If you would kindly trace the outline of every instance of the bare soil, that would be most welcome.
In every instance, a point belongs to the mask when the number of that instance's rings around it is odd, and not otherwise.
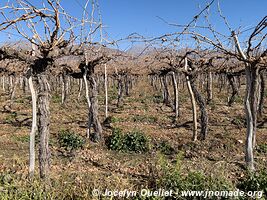
[[[186,88],[179,88],[180,110],[180,116],[177,123],[173,123],[174,114],[171,109],[158,102],[153,101],[154,95],[160,95],[160,91],[155,92],[146,81],[142,80],[132,89],[130,97],[124,97],[124,106],[116,109],[116,99],[110,95],[109,115],[113,116],[117,121],[111,124],[111,127],[119,127],[125,133],[135,129],[143,131],[150,139],[152,147],[148,153],[140,154],[119,152],[108,150],[103,142],[98,144],[87,141],[85,148],[77,151],[75,156],[69,157],[63,156],[57,142],[57,133],[63,129],[69,129],[85,137],[87,119],[86,100],[77,101],[77,88],[73,88],[65,105],[60,105],[60,94],[51,93],[51,176],[56,178],[76,173],[75,180],[79,181],[79,176],[83,174],[89,174],[99,178],[94,180],[101,185],[113,185],[117,187],[130,187],[136,184],[142,185],[149,179],[151,168],[156,159],[157,150],[154,146],[165,140],[173,147],[174,151],[166,157],[171,161],[175,162],[176,156],[181,151],[183,155],[182,173],[193,171],[201,171],[207,174],[221,174],[234,182],[245,174],[244,151],[246,132],[242,97],[238,98],[233,107],[227,107],[227,91],[219,93],[215,86],[214,99],[207,107],[209,115],[209,129],[207,139],[203,141],[192,142],[192,116],[189,97]],[[31,99],[29,93],[25,94],[18,88],[18,93],[11,108],[11,112],[7,112],[3,107],[9,102],[9,95],[1,90],[0,99],[0,160],[0,172],[12,171],[16,174],[26,176],[27,172],[29,134],[31,126]],[[259,120],[259,127],[257,133],[257,145],[267,145],[267,116],[266,111],[264,117]],[[267,155],[255,151],[256,169],[263,169],[267,164]],[[101,120],[104,121],[104,102],[103,91],[100,91],[99,99]],[[105,139],[113,131],[109,128],[104,128],[104,135]],[[114,89],[110,88],[110,93],[114,93]]]

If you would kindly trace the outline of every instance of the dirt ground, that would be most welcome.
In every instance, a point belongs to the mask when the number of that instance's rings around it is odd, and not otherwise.
[[[134,87],[129,97],[124,97],[124,106],[116,109],[116,100],[114,96],[114,88],[110,88],[110,100],[109,115],[116,119],[110,126],[121,128],[124,133],[136,129],[140,130],[148,136],[153,147],[162,141],[166,141],[174,150],[167,158],[170,162],[174,162],[178,153],[183,152],[182,169],[183,173],[194,170],[206,173],[221,173],[234,182],[245,174],[244,151],[246,133],[244,113],[242,97],[238,97],[233,107],[227,107],[227,91],[218,92],[215,86],[214,99],[207,107],[209,116],[209,129],[206,141],[192,142],[192,113],[188,93],[186,88],[179,87],[180,116],[177,123],[172,123],[174,114],[171,109],[155,101],[155,96],[160,95],[160,91],[154,91],[145,79],[138,82]],[[143,154],[119,152],[108,150],[104,143],[97,144],[88,141],[83,149],[77,151],[75,157],[70,158],[63,156],[57,143],[57,135],[60,130],[69,129],[85,137],[87,117],[86,100],[77,101],[77,89],[73,87],[65,105],[61,105],[60,94],[53,93],[51,99],[51,137],[51,177],[62,177],[68,174],[75,174],[75,180],[79,181],[79,174],[92,174],[99,178],[94,181],[104,184],[113,184],[122,188],[136,183],[142,185],[142,181],[146,182],[151,172],[150,167],[155,160],[156,148],[152,147],[149,152]],[[3,108],[9,100],[9,94],[1,90],[0,99],[0,160],[0,172],[12,171],[18,175],[26,176],[27,172],[29,134],[31,126],[31,98],[29,93],[25,94],[19,88],[10,113]],[[257,132],[257,146],[267,145],[267,116],[266,111],[264,117],[259,120],[259,126]],[[256,168],[261,169],[267,166],[267,155],[256,150],[255,154]],[[103,91],[100,91],[99,101],[100,105],[100,115],[102,122],[104,118],[104,102]],[[112,133],[110,128],[104,127],[104,136],[106,137]]]

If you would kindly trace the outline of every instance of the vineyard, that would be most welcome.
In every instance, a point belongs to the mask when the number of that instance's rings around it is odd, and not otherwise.
[[[136,32],[113,42],[105,37],[99,1],[89,0],[80,8],[81,17],[72,16],[59,0],[46,0],[40,5],[24,0],[14,0],[0,5],[1,15],[0,31],[2,35],[12,32],[21,39],[1,43],[0,50],[0,180],[0,199],[126,199],[127,196],[107,195],[108,191],[141,191],[145,189],[151,191],[163,190],[170,191],[233,191],[256,192],[252,196],[239,199],[267,198],[267,175],[266,170],[267,156],[267,90],[266,86],[267,64],[267,15],[254,24],[253,28],[243,31],[232,28],[220,7],[215,0],[208,3],[185,25],[175,25],[178,31],[153,37],[146,37]],[[168,197],[153,195],[143,196],[139,192],[127,199],[204,199],[204,197],[183,197],[177,193]],[[219,33],[209,19],[210,9],[215,9],[227,31]],[[120,43],[125,41],[136,45],[126,51],[117,48]],[[205,26],[196,25],[201,20],[205,22]],[[225,199],[217,196],[210,199]],[[249,32],[246,38],[241,34]]]

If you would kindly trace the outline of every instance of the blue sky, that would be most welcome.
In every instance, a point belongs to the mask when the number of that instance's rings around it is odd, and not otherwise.
[[[103,21],[106,26],[105,30],[112,39],[117,39],[125,37],[131,33],[136,32],[142,35],[149,36],[156,36],[176,31],[179,29],[168,25],[158,18],[157,16],[164,18],[166,21],[179,24],[187,24],[205,5],[208,1],[200,0],[99,0]],[[256,25],[262,17],[263,18],[267,13],[267,0],[220,0],[221,9],[232,27],[236,29],[241,26],[245,29]],[[87,0],[62,0],[62,3],[66,10],[77,16],[81,16],[81,7]],[[216,1],[211,10],[210,19],[215,28],[223,32],[226,30],[224,25],[218,15],[216,7],[217,5]],[[0,40],[2,41],[6,39],[6,34],[0,33]],[[200,21],[198,25],[202,25]],[[35,2],[34,0],[30,2]]]
[[[175,30],[174,27],[170,27],[156,17],[159,16],[170,22],[185,24],[189,22],[200,10],[199,5],[203,8],[207,1],[199,0],[100,0],[100,4],[102,11],[104,23],[110,27],[108,30],[113,37],[121,37],[132,32],[136,32],[147,35],[158,35]],[[231,25],[236,29],[239,25],[246,26],[254,25],[265,15],[267,15],[267,0],[221,0],[220,4],[223,12],[228,19]],[[214,20],[215,23],[218,18],[216,16]],[[214,4],[214,10],[216,10],[216,4]],[[214,13],[212,13],[211,18]]]
[[[156,36],[178,30],[177,28],[168,25],[158,18],[157,16],[163,17],[166,21],[179,24],[186,24],[191,21],[194,16],[203,8],[205,7],[207,1],[201,0],[100,0],[103,16],[103,21],[109,28],[106,29],[113,38],[117,39],[133,32],[137,32],[146,36]],[[221,0],[220,5],[223,12],[233,29],[237,29],[240,25],[245,29],[256,25],[267,13],[267,0]],[[226,28],[221,18],[218,17],[217,7],[217,3],[216,1],[211,9],[211,14],[210,19],[215,28],[225,33]],[[202,21],[198,23],[201,25]]]

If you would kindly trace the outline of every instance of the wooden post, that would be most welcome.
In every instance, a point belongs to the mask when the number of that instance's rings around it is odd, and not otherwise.
[[[90,114],[91,103],[89,95],[89,92],[87,78],[87,65],[85,68],[85,71],[83,75],[83,78],[85,86],[85,93],[87,102],[88,110],[88,119]],[[87,138],[90,138],[90,126],[88,122],[87,133]]]
[[[177,83],[176,76],[175,72],[172,72],[172,78],[174,93],[174,100],[175,116],[175,120],[176,122],[179,116],[179,110],[178,95],[178,87]]]
[[[193,115],[193,136],[192,140],[195,141],[197,140],[197,117],[196,102],[194,94],[192,90],[192,89],[189,76],[187,74],[186,77],[187,86],[190,96],[191,103],[192,107]],[[186,57],[185,60],[185,71],[188,71],[188,62]]]
[[[33,84],[32,75],[30,75],[30,76],[28,79],[29,86],[32,99],[32,126],[30,134],[30,139],[29,156],[29,176],[31,179],[34,175],[35,163],[35,137],[37,130],[37,95]]]
[[[104,80],[105,94],[105,116],[107,119],[108,115],[108,87],[107,72],[107,67],[105,63],[104,68]]]

